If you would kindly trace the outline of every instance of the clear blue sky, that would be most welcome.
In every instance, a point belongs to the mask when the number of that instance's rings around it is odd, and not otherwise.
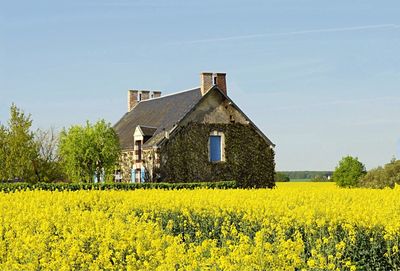
[[[8,110],[12,101],[32,115],[35,127],[47,128],[51,126],[58,128],[103,118],[114,124],[126,111],[126,91],[131,88],[160,89],[165,94],[198,86],[200,71],[227,72],[229,95],[265,133],[276,145],[277,170],[332,170],[343,155],[355,155],[370,168],[386,163],[395,155],[399,158],[400,132],[400,1],[339,0],[335,1],[316,0],[182,1],[173,0],[131,1],[126,0],[12,1],[0,0],[0,120],[3,124],[8,118]]]

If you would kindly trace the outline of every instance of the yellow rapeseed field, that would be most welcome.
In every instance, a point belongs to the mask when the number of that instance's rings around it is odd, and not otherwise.
[[[44,191],[29,191],[10,193],[0,193],[0,270],[400,270],[399,242],[400,232],[400,188],[390,190],[340,189],[331,184],[305,183],[281,184],[274,190],[209,190],[205,189],[168,191],[160,190],[54,192]]]

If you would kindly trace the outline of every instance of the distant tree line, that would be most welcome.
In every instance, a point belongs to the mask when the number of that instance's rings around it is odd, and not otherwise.
[[[275,182],[290,182],[290,180],[289,176],[288,176],[281,172],[276,172],[275,175]]]
[[[278,172],[289,177],[291,179],[289,180],[298,179],[313,179],[317,177],[326,177],[332,176],[333,172],[331,171],[282,171]]]

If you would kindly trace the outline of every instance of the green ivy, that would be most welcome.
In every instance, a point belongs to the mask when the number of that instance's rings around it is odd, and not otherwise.
[[[237,124],[211,124],[189,123],[188,125],[181,128],[162,146],[160,151],[161,159],[160,167],[161,179],[166,182],[177,182],[181,183],[190,182],[227,181],[235,180],[240,187],[250,188],[254,187],[257,188],[266,187],[271,188],[275,186],[274,177],[275,172],[274,151],[260,135],[249,125]],[[224,132],[225,138],[225,162],[214,163],[209,161],[208,144],[210,133],[214,131]]]

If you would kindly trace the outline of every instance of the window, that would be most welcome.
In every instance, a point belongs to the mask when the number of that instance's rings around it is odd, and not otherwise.
[[[221,161],[221,136],[210,136],[210,161],[212,162],[216,162]]]
[[[209,140],[209,158],[210,162],[220,162],[225,161],[224,152],[224,134],[220,132],[214,132],[210,135]]]

